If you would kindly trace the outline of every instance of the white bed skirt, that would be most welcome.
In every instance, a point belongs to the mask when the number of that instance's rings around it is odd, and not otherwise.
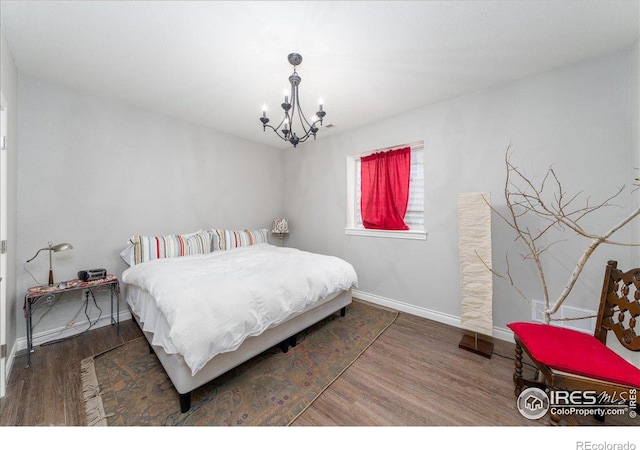
[[[139,325],[179,394],[186,394],[223,374],[255,356],[284,341],[290,337],[349,305],[352,301],[352,291],[350,290],[341,291],[316,302],[301,312],[293,315],[285,321],[264,331],[260,335],[248,337],[237,350],[219,354],[214,357],[201,369],[194,376],[181,355],[174,353],[170,354],[160,345],[154,344],[154,333],[147,329],[136,312],[132,310],[132,315]],[[139,289],[134,286],[126,285],[128,290]]]

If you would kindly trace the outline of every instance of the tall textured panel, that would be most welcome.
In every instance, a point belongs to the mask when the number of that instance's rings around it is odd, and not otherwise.
[[[492,298],[492,273],[487,267],[492,268],[491,235],[491,222],[490,193],[458,193],[459,246],[461,297],[461,325],[463,329],[490,336],[493,334]]]

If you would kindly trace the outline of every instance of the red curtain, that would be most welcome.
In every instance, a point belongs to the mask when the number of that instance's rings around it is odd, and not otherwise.
[[[377,153],[361,158],[361,211],[363,226],[369,229],[398,230],[409,230],[404,220],[408,202],[410,178],[410,166],[411,150],[409,146],[405,148]]]

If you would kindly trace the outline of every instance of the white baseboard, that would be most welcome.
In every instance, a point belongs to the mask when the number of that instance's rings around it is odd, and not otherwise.
[[[352,290],[353,297],[366,301],[420,317],[432,320],[462,329],[460,317],[455,316],[437,311],[401,302],[373,294],[357,290]],[[514,343],[513,334],[510,330],[503,328],[493,327],[493,337],[502,340],[509,342]]]
[[[4,379],[5,379],[4,393],[6,396],[6,385],[8,385],[13,365],[17,351],[17,345],[15,341],[14,344],[9,352],[6,357],[5,371],[5,375]]]
[[[73,326],[67,327],[60,327],[36,333],[32,337],[34,347],[55,340],[67,338],[81,333],[88,329],[89,324],[87,320],[75,322]],[[107,315],[97,320],[99,321],[90,328],[95,329],[110,325],[111,323],[111,315]],[[16,346],[17,352],[23,351],[27,349],[27,341],[26,336],[16,340]],[[131,319],[131,314],[128,309],[119,313],[119,320],[120,322]]]

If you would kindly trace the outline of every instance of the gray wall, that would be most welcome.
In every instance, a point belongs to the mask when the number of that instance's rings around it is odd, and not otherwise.
[[[342,257],[353,264],[359,276],[359,289],[368,297],[391,303],[402,310],[456,324],[460,314],[457,219],[457,192],[490,191],[495,207],[504,211],[505,149],[512,142],[512,161],[538,182],[552,164],[567,191],[574,193],[583,190],[599,202],[625,184],[628,188],[615,202],[619,207],[609,209],[589,224],[594,231],[604,232],[629,213],[633,172],[629,165],[630,139],[630,52],[616,54],[576,64],[471,95],[428,106],[404,115],[324,138],[296,150],[287,151],[284,160],[284,206],[290,225],[289,245]],[[423,139],[426,153],[426,242],[345,235],[346,156]],[[522,249],[514,241],[514,234],[494,216],[493,227],[493,256],[495,269],[504,273],[506,252],[510,255],[512,273],[518,285],[532,298],[541,299],[538,279],[532,265],[521,262],[518,256]],[[603,269],[607,259],[618,259],[622,267],[628,267],[632,250],[627,247],[600,248],[589,262],[568,304],[594,310],[599,299]],[[546,263],[552,296],[559,294],[588,241],[566,234],[567,242],[556,248]],[[504,329],[506,323],[531,318],[530,306],[502,281],[494,279],[494,326]],[[630,240],[631,233],[628,227],[615,236],[620,240]]]
[[[3,280],[7,289],[7,317],[14,317],[23,310],[18,305],[16,290],[16,272],[17,230],[17,169],[18,101],[18,72],[3,31],[0,27],[0,88],[8,104],[8,112],[7,173],[7,211],[8,215],[7,226],[7,281]],[[7,346],[9,355],[15,352],[14,345],[19,328],[17,323],[12,320],[7,320]],[[12,358],[8,358],[9,365]],[[10,365],[6,369],[10,371]],[[23,324],[24,320],[18,323]]]
[[[127,266],[118,256],[132,234],[159,235],[191,232],[202,228],[223,227],[231,229],[269,227],[273,218],[282,214],[282,150],[263,146],[209,129],[99,98],[22,75],[20,85],[18,184],[18,209],[17,288],[21,293],[35,283],[23,268],[23,264],[50,241],[72,243],[74,250],[54,254],[54,273],[56,281],[75,278],[80,269],[103,268],[119,276]],[[47,252],[26,266],[42,282],[46,282],[48,267]],[[24,322],[21,309],[15,319]]]

